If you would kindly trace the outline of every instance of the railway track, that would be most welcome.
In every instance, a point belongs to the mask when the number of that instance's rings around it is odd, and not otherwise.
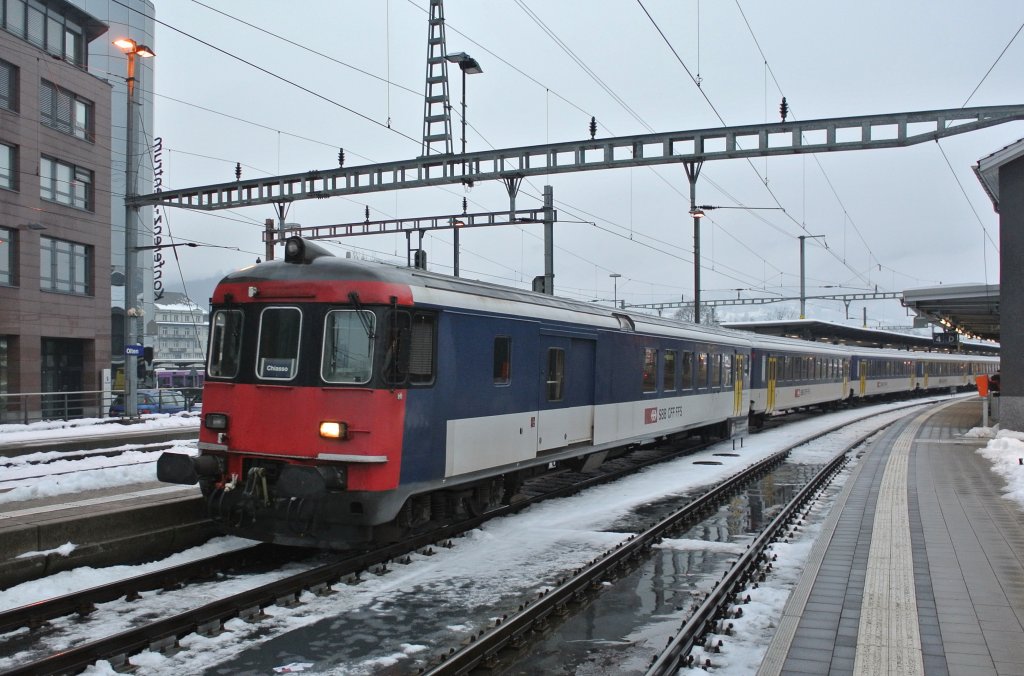
[[[433,548],[442,547],[460,533],[477,527],[486,520],[513,512],[540,501],[575,493],[591,485],[610,481],[648,465],[665,461],[694,449],[638,448],[629,458],[608,462],[598,473],[563,473],[547,487],[532,487],[532,495],[513,505],[424,535],[399,545],[334,558],[328,562],[253,589],[229,595],[196,608],[130,628],[115,635],[66,647],[55,654],[39,656],[22,662],[7,673],[61,673],[78,671],[99,660],[108,660],[116,668],[127,668],[132,654],[145,650],[173,651],[179,640],[192,633],[213,634],[221,630],[225,622],[233,618],[256,619],[267,606],[294,604],[303,593],[328,594],[334,584],[357,581],[367,571],[380,573],[418,551],[429,554]],[[460,650],[438,667],[444,673],[467,660],[474,668],[506,644],[513,643],[559,608],[552,600],[558,595],[549,593],[540,601],[514,614],[474,643],[491,647],[475,657],[462,657],[464,650]],[[91,612],[102,600],[125,596],[125,582],[118,582],[106,589],[90,590],[89,601],[81,594],[77,604],[73,599],[54,600],[51,604],[39,604],[34,614],[24,609],[19,616],[5,614],[0,617],[0,632],[19,627],[41,627],[52,618],[69,613]],[[218,565],[197,563],[195,569],[204,572],[183,574],[174,582],[174,576],[156,574],[150,581],[134,586],[165,589],[182,584],[182,580],[209,577]],[[650,546],[635,538],[606,555],[610,567],[626,565],[630,559],[642,555]],[[601,575],[596,568],[592,573],[580,572],[564,582],[566,598],[579,597]],[[745,476],[765,471],[771,464],[780,462],[786,451],[745,471]],[[699,499],[691,509],[691,514],[710,509],[716,497]],[[715,489],[718,496],[735,489],[738,479]],[[662,533],[674,527],[667,522],[660,526]]]
[[[179,427],[171,427],[143,430],[132,430],[113,421],[101,426],[103,433],[88,427],[77,428],[81,434],[39,439],[24,439],[16,441],[4,441],[5,435],[0,436],[0,458],[13,458],[27,455],[57,453],[64,454],[67,459],[82,455],[84,451],[102,450],[124,445],[141,445],[198,439],[198,416],[195,416],[196,424]],[[118,430],[111,434],[110,429]]]
[[[8,461],[0,461],[0,469],[3,469],[3,477],[0,481],[0,493],[24,485],[28,485],[37,480],[76,474],[86,471],[107,470],[128,467],[143,464],[156,464],[158,456],[154,454],[177,447],[175,443],[155,443],[138,446],[134,445],[120,448],[109,448],[71,453],[47,454],[43,457],[20,463]],[[99,459],[104,458],[110,460],[85,467],[74,465],[78,461]],[[125,456],[131,456],[131,460],[121,461],[114,460]]]

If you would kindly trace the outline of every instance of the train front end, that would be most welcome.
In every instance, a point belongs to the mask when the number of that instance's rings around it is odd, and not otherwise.
[[[395,384],[411,341],[409,328],[394,318],[412,300],[409,288],[366,272],[367,266],[340,259],[315,245],[293,237],[286,244],[285,260],[263,263],[227,276],[218,286],[212,301],[210,337],[198,456],[165,452],[158,462],[158,479],[171,483],[200,484],[212,517],[230,534],[282,544],[349,549],[376,539],[379,526],[395,520],[406,498],[399,489],[407,390]]]

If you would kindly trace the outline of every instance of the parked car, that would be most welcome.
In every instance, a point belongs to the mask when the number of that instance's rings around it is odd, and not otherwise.
[[[137,393],[137,409],[139,414],[166,413],[176,413],[186,410],[186,400],[181,393],[173,390],[153,389],[139,389]],[[125,415],[125,399],[123,394],[117,394],[110,408],[109,415],[118,417]]]

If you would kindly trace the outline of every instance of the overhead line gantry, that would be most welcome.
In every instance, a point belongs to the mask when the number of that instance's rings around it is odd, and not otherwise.
[[[904,147],[1023,119],[1024,105],[1008,105],[823,119],[800,122],[770,123],[573,141],[458,154],[431,154],[407,160],[328,169],[165,191],[126,198],[133,207],[156,205],[208,211],[330,197],[493,180],[507,181],[553,174],[678,163],[700,163],[704,161],[840,151]]]
[[[510,198],[509,220],[515,221],[515,200],[521,180],[530,177],[573,172],[682,163],[688,178],[694,238],[694,306],[700,308],[700,225],[695,210],[696,183],[704,161],[828,152],[903,147],[965,133],[1024,118],[1024,105],[1010,105],[938,110],[773,123],[584,140],[466,153],[427,154],[410,160],[329,169],[188,188],[126,198],[126,205],[136,208],[152,204],[207,211],[273,204],[281,214],[289,203],[301,200],[497,180],[504,182]],[[553,231],[550,220],[545,220],[545,293],[553,293]],[[551,185],[544,188],[544,206],[551,215],[553,202]]]

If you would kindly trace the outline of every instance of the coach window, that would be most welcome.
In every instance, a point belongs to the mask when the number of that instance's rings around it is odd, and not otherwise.
[[[557,348],[548,348],[548,360],[546,377],[547,393],[547,400],[553,402],[562,400],[564,395],[563,389],[564,381],[564,373],[565,353],[563,349]]]
[[[682,352],[681,371],[681,389],[686,390],[691,390],[693,387],[693,353],[689,352]]]
[[[708,366],[709,354],[701,352],[697,356],[697,373],[696,388],[701,389],[706,388],[708,383]]]
[[[265,308],[261,315],[258,343],[257,377],[267,380],[292,380],[297,373],[302,314],[298,308],[280,307]]]
[[[712,360],[711,365],[711,387],[716,388],[721,386],[722,382],[722,354],[715,354],[711,356]]]
[[[211,323],[212,327],[210,340],[209,361],[207,371],[210,376],[228,378],[235,377],[238,373],[240,361],[243,315],[240,310],[218,310],[214,315]]]
[[[722,385],[728,387],[733,385],[732,355],[726,354],[722,356]]]
[[[657,373],[658,351],[653,348],[645,348],[642,369],[642,387],[644,393],[657,392]]]
[[[354,383],[363,384],[370,381],[376,318],[372,312],[364,310],[336,310],[328,312],[325,320],[323,356],[321,371],[323,380],[330,383]]]
[[[511,339],[507,336],[498,336],[494,338],[493,361],[493,383],[496,385],[509,385],[510,379]]]
[[[676,352],[673,350],[666,350],[664,354],[663,392],[673,392],[676,388]]]

